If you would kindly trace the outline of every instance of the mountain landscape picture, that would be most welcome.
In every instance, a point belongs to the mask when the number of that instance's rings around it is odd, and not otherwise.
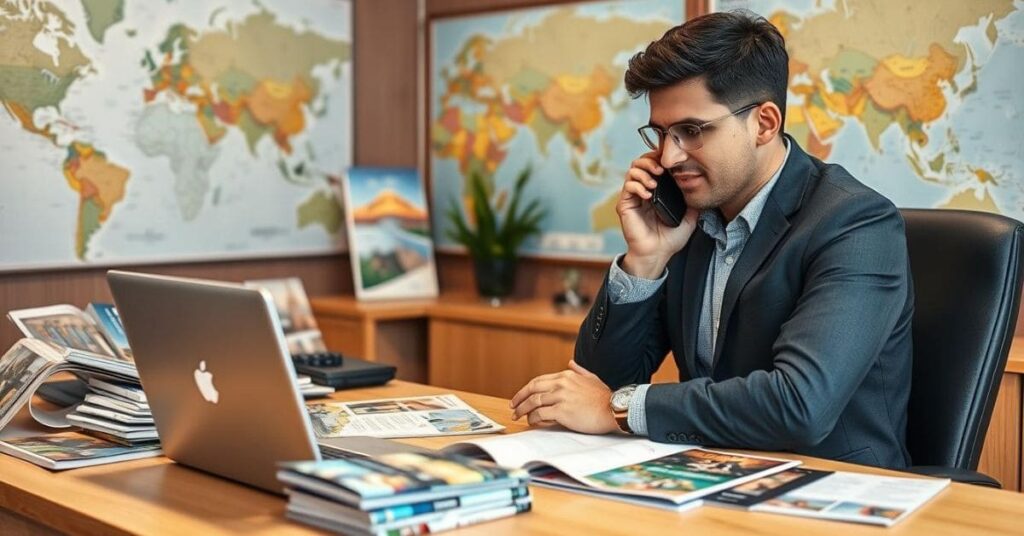
[[[344,180],[346,207],[346,216],[356,293],[359,299],[385,299],[437,296],[437,281],[430,227],[430,219],[426,206],[426,192],[415,169],[352,167]]]

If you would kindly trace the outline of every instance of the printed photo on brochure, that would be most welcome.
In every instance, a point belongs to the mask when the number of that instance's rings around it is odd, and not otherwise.
[[[504,427],[477,411],[454,395],[440,395],[438,396],[414,397],[351,402],[328,402],[308,403],[307,408],[316,434],[321,438],[354,436],[367,436],[384,438],[433,436],[500,432]]]

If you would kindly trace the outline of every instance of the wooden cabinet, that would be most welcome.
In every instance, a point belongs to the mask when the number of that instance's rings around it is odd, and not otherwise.
[[[583,318],[582,314],[561,315],[556,313],[550,303],[538,301],[511,302],[499,307],[491,307],[472,298],[457,298],[441,301],[431,309],[429,324],[429,383],[433,385],[509,398],[531,379],[539,375],[564,370],[572,357],[577,331]]]
[[[398,379],[423,383],[427,378],[427,307],[434,302],[427,300],[420,300],[393,302],[360,302],[352,297],[328,297],[311,299],[312,306],[327,347],[332,350],[371,361],[396,365]]]

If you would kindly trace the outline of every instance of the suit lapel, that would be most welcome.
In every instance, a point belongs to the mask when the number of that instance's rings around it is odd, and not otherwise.
[[[712,365],[712,372],[717,364],[725,339],[725,331],[729,323],[732,312],[741,291],[772,251],[789,227],[789,223],[777,204],[769,199],[765,205],[754,233],[749,239],[728,279],[723,297],[719,328]]]
[[[697,347],[698,329],[709,264],[713,248],[713,239],[698,228],[691,239],[682,281],[682,340],[689,377],[696,377],[695,359]]]
[[[726,340],[726,330],[740,293],[771,253],[790,227],[789,218],[800,206],[815,169],[812,159],[796,143],[792,138],[786,135],[790,146],[789,158],[765,204],[755,229],[744,248],[728,279],[723,297],[720,321],[712,364],[712,377]]]

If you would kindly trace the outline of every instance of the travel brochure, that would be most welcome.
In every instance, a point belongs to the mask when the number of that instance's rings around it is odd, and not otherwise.
[[[320,438],[359,436],[366,436],[382,438],[421,437],[500,432],[504,427],[479,412],[454,395],[438,395],[418,397],[383,399],[354,402],[331,402],[307,403],[314,430]]]
[[[892,526],[905,518],[949,485],[949,479],[895,477],[844,472],[835,472],[795,469],[754,481],[708,498],[708,502],[719,506],[738,507],[750,510],[813,518],[887,526]]]
[[[129,446],[77,432],[70,431],[53,434],[0,441],[0,451],[52,470],[60,470],[160,456],[162,452],[158,443]]]
[[[798,465],[797,461],[713,451],[685,445],[657,443],[643,438],[621,435],[594,436],[572,432],[558,428],[532,430],[517,434],[471,440],[452,445],[443,450],[468,455],[484,455],[503,466],[524,468],[530,471],[534,484],[600,494],[605,497],[676,510],[692,507],[689,503],[706,495]]]

